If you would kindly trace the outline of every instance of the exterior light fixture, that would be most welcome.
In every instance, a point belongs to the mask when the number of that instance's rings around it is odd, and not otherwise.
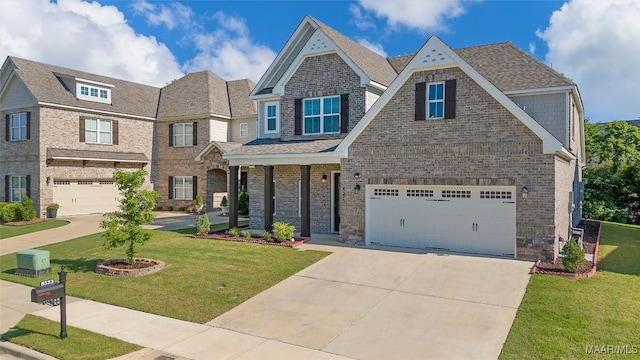
[[[361,178],[361,174],[358,172],[357,171],[354,175],[354,179],[359,179]]]
[[[354,191],[359,192],[361,188],[360,185],[361,184],[356,184],[354,188]]]
[[[524,184],[521,189],[521,193],[523,198],[527,198],[528,193],[528,189]]]
[[[328,182],[327,181],[327,175],[325,174],[323,174],[321,178],[321,182],[324,183]]]
[[[46,179],[46,185],[50,185],[51,184],[51,180],[52,180],[50,176],[47,176]]]

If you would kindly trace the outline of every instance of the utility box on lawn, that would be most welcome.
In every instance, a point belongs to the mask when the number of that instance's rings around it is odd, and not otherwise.
[[[14,274],[29,277],[38,277],[44,274],[47,274],[51,272],[49,251],[33,249],[29,249],[16,252],[17,260],[17,268]]]

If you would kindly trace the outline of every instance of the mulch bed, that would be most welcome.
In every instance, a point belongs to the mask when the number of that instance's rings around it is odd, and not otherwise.
[[[123,277],[148,275],[156,272],[162,269],[166,266],[164,262],[158,260],[146,259],[135,259],[133,264],[129,264],[125,259],[111,259],[100,262],[96,267],[94,271],[97,273],[112,276]]]
[[[223,230],[221,231],[211,232],[206,235],[199,235],[195,234],[191,236],[194,238],[213,240],[227,241],[251,243],[273,246],[281,246],[295,248],[311,240],[311,237],[293,237],[294,241],[290,241],[278,242],[274,240],[269,241],[263,240],[259,234],[253,234],[251,238],[239,237],[234,237],[229,234],[228,230]],[[248,230],[249,226],[238,227],[239,230]]]
[[[569,277],[573,277],[577,279],[592,277],[595,273],[597,266],[597,255],[599,244],[601,225],[600,221],[588,220],[583,220],[576,226],[584,230],[583,243],[584,253],[593,255],[594,261],[588,261],[574,273],[567,271],[562,263],[562,258],[559,257],[555,262],[547,262],[538,260],[532,269],[532,273],[546,274]]]

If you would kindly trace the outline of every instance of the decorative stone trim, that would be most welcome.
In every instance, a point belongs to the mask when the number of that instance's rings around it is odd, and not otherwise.
[[[112,276],[122,277],[143,276],[152,274],[159,271],[165,267],[165,263],[159,260],[147,259],[142,258],[138,259],[135,259],[135,262],[145,261],[154,264],[148,267],[135,269],[121,269],[109,266],[112,264],[122,262],[127,262],[127,259],[111,259],[100,262],[96,267],[95,270],[96,273],[101,274]]]

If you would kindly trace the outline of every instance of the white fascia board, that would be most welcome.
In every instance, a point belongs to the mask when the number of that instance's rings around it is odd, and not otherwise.
[[[82,78],[71,75],[55,72],[54,71],[54,75],[58,77],[62,77],[75,80],[75,81],[100,86],[102,87],[113,88],[115,87],[115,85],[101,82],[93,80]]]
[[[78,111],[88,112],[107,115],[125,117],[138,119],[143,120],[155,121],[157,119],[154,117],[148,117],[135,115],[104,111],[94,109],[78,107],[58,104],[43,102],[39,101],[37,104],[41,106],[48,107],[58,108],[62,109]]]
[[[551,87],[542,88],[515,90],[504,91],[503,93],[506,95],[515,95],[513,96],[522,95],[536,95],[558,93],[562,93],[570,91],[575,89],[575,85],[569,85],[565,86]]]
[[[388,88],[388,87],[376,82],[371,80],[368,84],[365,84],[368,86],[374,89],[378,90],[382,92],[386,91]]]
[[[570,152],[570,151],[563,147],[563,148],[556,151],[555,154],[560,157],[567,161],[572,161],[576,159],[576,156]]]
[[[360,77],[360,82],[362,86],[369,85],[372,80],[335,44],[321,29],[317,29],[314,33],[286,71],[273,88],[272,93],[282,95],[284,94],[284,85],[288,82],[298,69],[306,58],[316,56],[335,53]]]
[[[254,95],[249,96],[251,100],[264,101],[279,100],[281,96],[277,94],[269,93],[266,94]]]
[[[572,90],[571,93],[575,103],[578,109],[579,119],[578,119],[580,131],[581,150],[580,159],[580,164],[582,167],[586,166],[586,158],[585,139],[584,130],[585,132],[584,115],[584,110],[582,100],[578,89],[576,85]]]
[[[329,152],[327,153],[313,153],[291,154],[272,154],[250,155],[223,155],[223,159],[229,160],[229,166],[270,165],[296,165],[319,164],[340,164],[341,159],[345,157],[345,154],[334,152]]]

